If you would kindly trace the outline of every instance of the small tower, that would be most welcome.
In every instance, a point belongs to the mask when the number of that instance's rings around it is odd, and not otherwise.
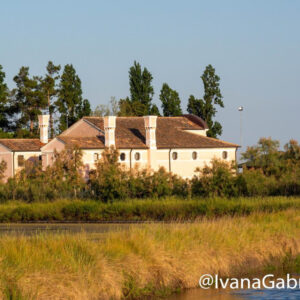
[[[48,143],[48,137],[49,119],[50,115],[39,115],[38,117],[39,123],[40,135],[40,139],[41,143],[46,144]]]
[[[144,116],[144,121],[146,133],[146,145],[151,149],[156,149],[156,130],[157,116]]]
[[[105,147],[109,147],[114,146],[115,148],[115,136],[116,120],[116,116],[104,116],[104,122],[105,140]]]

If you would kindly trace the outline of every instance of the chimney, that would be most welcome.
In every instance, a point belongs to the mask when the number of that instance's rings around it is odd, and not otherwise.
[[[144,121],[146,133],[146,145],[151,149],[156,149],[156,130],[157,116],[144,116]]]
[[[115,146],[115,136],[116,120],[116,116],[104,116],[104,121],[105,139],[105,147]]]
[[[41,143],[47,144],[48,142],[48,135],[49,119],[49,115],[39,115],[38,117],[39,123],[40,135],[40,139]]]

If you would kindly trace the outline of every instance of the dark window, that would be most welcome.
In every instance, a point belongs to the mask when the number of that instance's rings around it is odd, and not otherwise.
[[[177,160],[178,156],[178,153],[177,152],[173,152],[172,155],[173,160]]]
[[[120,160],[123,161],[127,158],[126,157],[125,153],[121,153],[120,156]]]
[[[195,160],[197,159],[197,152],[194,151],[192,154],[192,159]]]
[[[99,154],[98,153],[94,153],[94,162],[97,162],[99,158]]]
[[[223,151],[222,153],[222,157],[223,159],[227,159],[228,155],[228,152],[227,151]]]
[[[18,155],[18,166],[20,167],[24,166],[24,161],[25,163],[24,159],[24,155]]]
[[[134,156],[136,161],[139,161],[140,159],[140,153],[138,152],[136,152]]]

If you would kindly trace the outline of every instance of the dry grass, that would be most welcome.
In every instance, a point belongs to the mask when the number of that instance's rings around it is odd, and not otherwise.
[[[293,257],[299,254],[300,238],[300,218],[298,209],[270,214],[254,214],[248,217],[222,218],[215,220],[205,220],[201,223],[181,224],[151,224],[132,227],[127,231],[94,235],[76,234],[39,235],[32,237],[0,236],[0,288],[3,299],[123,299],[135,299],[145,295],[165,293],[181,288],[197,287],[199,276],[205,273],[218,273],[222,276],[241,276],[246,274],[266,272],[272,266],[280,272],[282,267],[287,266],[287,257]]]

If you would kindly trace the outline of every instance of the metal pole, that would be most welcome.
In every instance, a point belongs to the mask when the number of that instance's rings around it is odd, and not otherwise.
[[[238,110],[240,113],[240,145],[242,149],[243,143],[242,128],[242,113],[244,109],[243,106],[240,106],[238,109]]]

